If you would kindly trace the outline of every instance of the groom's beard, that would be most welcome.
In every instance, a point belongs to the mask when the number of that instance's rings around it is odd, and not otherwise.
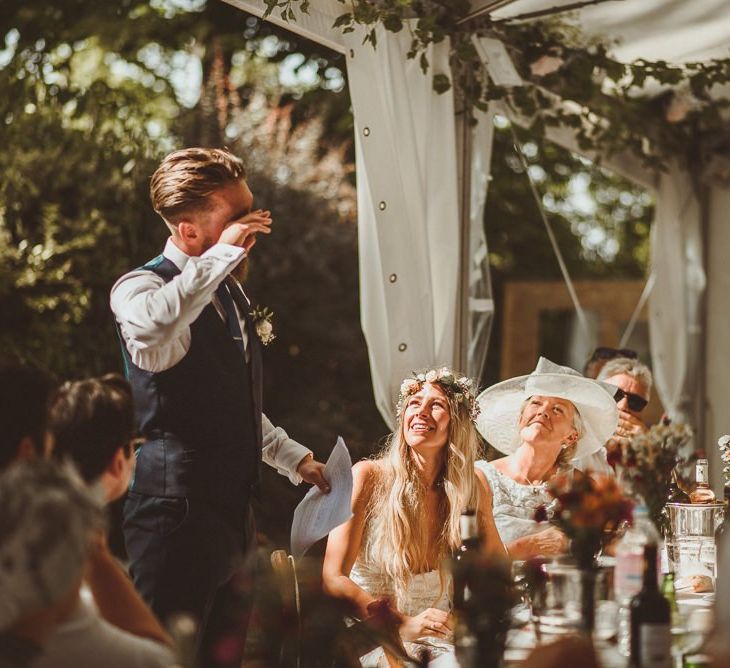
[[[249,272],[249,258],[246,256],[230,273],[231,277],[232,276],[242,284],[246,282]]]

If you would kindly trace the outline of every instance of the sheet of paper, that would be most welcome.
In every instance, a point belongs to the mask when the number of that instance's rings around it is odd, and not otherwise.
[[[325,465],[325,476],[330,485],[331,491],[326,495],[315,486],[310,489],[294,511],[291,533],[291,554],[296,558],[302,556],[313,544],[327,535],[333,529],[351,518],[351,499],[353,483],[351,457],[343,439],[339,437]]]

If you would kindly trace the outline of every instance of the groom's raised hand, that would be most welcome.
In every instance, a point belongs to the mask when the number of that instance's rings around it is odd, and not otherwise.
[[[324,493],[329,493],[331,487],[324,476],[325,465],[313,459],[313,455],[310,453],[301,461],[297,468],[297,472],[305,482],[316,485]]]
[[[224,243],[244,248],[248,252],[256,242],[256,235],[260,232],[266,234],[270,234],[272,221],[270,211],[260,209],[251,212],[240,218],[230,223],[223,231],[218,240],[219,243]]]

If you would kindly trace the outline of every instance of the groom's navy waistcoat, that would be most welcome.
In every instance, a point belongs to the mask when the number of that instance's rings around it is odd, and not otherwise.
[[[189,351],[175,366],[160,372],[145,371],[134,365],[121,337],[127,377],[132,387],[138,431],[147,439],[137,452],[136,470],[130,490],[144,494],[173,497],[200,495],[214,503],[228,508],[247,501],[250,489],[258,478],[262,439],[261,418],[261,353],[256,335],[249,337],[250,362],[247,363],[212,303],[207,305],[190,327],[191,341]],[[143,267],[169,282],[180,271],[169,259],[160,256]]]

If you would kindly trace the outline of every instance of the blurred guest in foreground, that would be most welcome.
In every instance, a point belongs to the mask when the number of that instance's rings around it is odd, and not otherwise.
[[[481,411],[476,425],[484,438],[494,447],[507,456],[490,462],[478,461],[477,465],[485,474],[492,491],[494,520],[510,555],[515,559],[525,559],[538,555],[560,555],[568,550],[568,539],[557,527],[544,528],[535,521],[535,512],[542,506],[549,506],[552,499],[547,491],[547,483],[558,473],[574,474],[573,460],[596,452],[615,430],[618,414],[616,404],[607,390],[594,380],[586,378],[573,369],[555,364],[541,357],[534,371],[529,375],[509,379],[484,390],[478,398]]]
[[[49,375],[41,369],[10,356],[1,356],[0,361],[0,439],[0,470],[16,461],[46,456],[52,448],[52,440],[47,430],[48,407],[54,391],[55,384]]]
[[[90,550],[81,596],[70,617],[49,639],[43,655],[33,664],[34,668],[60,668],[84,665],[108,668],[165,668],[173,663],[174,657],[168,646],[171,642],[158,620],[136,591],[129,577],[110,552],[104,534],[97,534]],[[131,389],[128,383],[116,373],[101,377],[65,383],[61,387],[51,409],[49,425],[54,437],[54,457],[70,461],[77,467],[87,484],[98,486],[108,504],[124,495],[134,468],[134,419]]]
[[[83,484],[71,467],[64,468],[44,459],[15,463],[0,474],[0,506],[3,510],[0,525],[0,647],[0,666],[17,668],[29,666],[41,653],[45,644],[58,625],[69,619],[78,605],[82,576],[92,544],[92,536],[104,526],[103,504],[100,499]]]

